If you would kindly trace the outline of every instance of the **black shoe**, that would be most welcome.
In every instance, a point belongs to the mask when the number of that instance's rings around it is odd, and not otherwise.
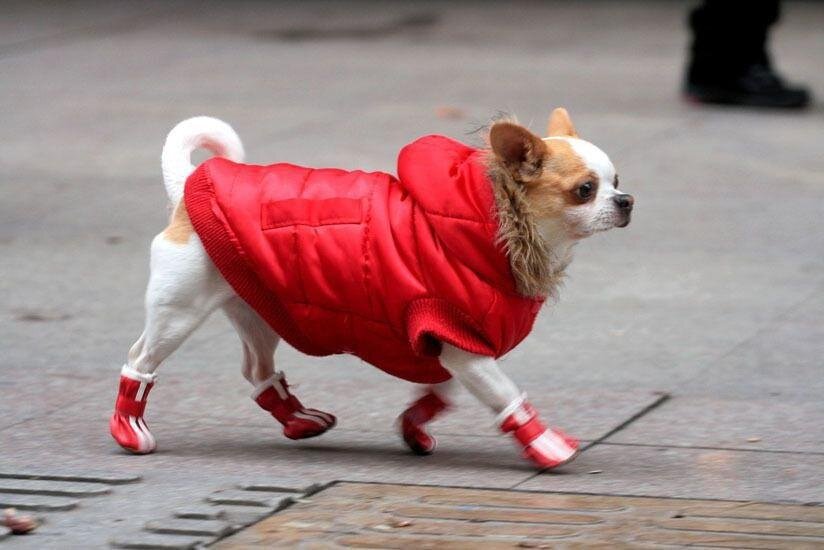
[[[789,85],[769,67],[764,65],[751,65],[740,76],[729,78],[695,78],[692,68],[685,87],[686,98],[702,103],[737,105],[776,108],[804,108],[810,103],[810,94],[806,88]]]

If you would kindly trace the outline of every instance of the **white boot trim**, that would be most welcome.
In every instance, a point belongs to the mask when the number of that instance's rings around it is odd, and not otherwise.
[[[153,373],[142,373],[133,368],[126,364],[122,367],[121,372],[121,376],[140,382],[144,384],[149,384],[154,383],[157,378],[157,375]]]
[[[514,400],[501,411],[495,418],[495,426],[500,427],[504,421],[512,415],[521,412],[520,416],[516,417],[516,421],[520,426],[527,422],[529,418],[522,410],[522,406],[527,400],[527,394],[524,393]]]
[[[251,395],[252,399],[255,400],[265,391],[270,387],[274,387],[280,398],[284,400],[288,398],[288,393],[283,385],[284,374],[281,372],[276,372],[264,381],[258,383]]]

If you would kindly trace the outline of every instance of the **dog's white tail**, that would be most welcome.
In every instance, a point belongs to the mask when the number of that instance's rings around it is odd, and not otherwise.
[[[221,156],[236,162],[242,162],[244,158],[243,146],[238,135],[227,123],[212,117],[200,116],[187,119],[177,124],[168,134],[163,148],[161,162],[164,182],[171,204],[176,205],[182,197],[185,181],[195,168],[191,162],[191,155],[196,149],[203,148],[207,149],[217,156]]]

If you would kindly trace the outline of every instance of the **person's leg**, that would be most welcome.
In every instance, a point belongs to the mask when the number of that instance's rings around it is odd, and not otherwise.
[[[746,3],[721,0],[705,0],[690,13],[689,24],[692,31],[692,40],[685,81],[685,92],[688,97],[700,102],[737,104],[772,107],[802,107],[809,102],[809,94],[803,88],[788,86],[773,70],[767,45],[770,27],[779,19],[780,5],[779,0],[754,0]]]
[[[745,3],[733,2],[726,0],[705,0],[690,13],[689,22],[692,32],[691,57],[689,70],[691,81],[714,80],[742,75],[747,67],[755,63],[768,64],[766,45],[769,27],[778,20],[779,4],[777,0],[757,0]]]

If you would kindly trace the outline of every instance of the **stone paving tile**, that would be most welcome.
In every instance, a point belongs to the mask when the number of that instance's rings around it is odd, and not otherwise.
[[[232,525],[226,521],[206,519],[174,518],[169,519],[155,520],[147,522],[145,526],[145,530],[153,533],[164,534],[217,537],[224,536],[232,531]]]
[[[172,515],[177,518],[188,519],[210,520],[221,519],[225,518],[226,514],[225,510],[215,506],[203,504],[204,505],[191,505],[173,510]]]
[[[77,499],[62,497],[25,494],[12,494],[0,493],[0,508],[15,508],[23,510],[48,511],[63,511],[72,510],[78,507],[81,502]]]
[[[707,397],[692,395],[674,397],[651,413],[639,419],[606,441],[613,443],[631,443],[635,444],[712,447],[795,452],[815,452],[824,454],[824,412],[824,402],[789,400],[781,396],[759,399]],[[711,416],[711,422],[707,421],[708,411]]]
[[[662,545],[765,548],[814,548],[824,544],[824,508],[731,501],[543,493],[389,484],[361,484],[344,482],[335,485],[315,495],[311,501],[297,504],[216,544],[215,548],[226,550],[239,548],[288,546],[299,544],[314,547],[342,546],[396,548],[463,548],[642,547]]]
[[[80,471],[72,471],[59,467],[40,470],[23,467],[14,469],[8,468],[6,464],[0,463],[0,480],[7,479],[45,480],[66,482],[99,483],[111,485],[118,485],[137,482],[141,480],[141,476],[132,474],[102,471],[87,468]]]
[[[0,480],[0,494],[19,494],[53,496],[64,496],[85,497],[106,495],[111,492],[110,488],[102,484],[67,482],[60,482],[36,480]]]
[[[116,537],[111,540],[111,546],[116,548],[150,550],[183,550],[196,548],[202,545],[208,541],[208,537],[189,536],[165,534],[141,533],[129,536],[120,536]]]
[[[824,468],[824,455],[758,452],[726,450],[600,444],[584,452],[559,475],[541,474],[517,485],[518,489],[542,491],[567,491],[606,494],[769,501],[769,502],[824,503],[824,487],[821,483],[821,473]]]
[[[272,493],[260,491],[236,490],[219,490],[206,497],[206,500],[211,503],[221,505],[228,505],[271,508],[277,509],[287,505],[294,499],[296,494],[294,492],[286,493]]]
[[[721,360],[702,369],[701,375],[684,387],[685,392],[719,397],[763,399],[775,402],[782,400],[789,405],[802,402],[820,403],[820,396],[824,388],[824,379],[821,375],[821,353],[824,347],[824,285],[819,285],[814,291],[804,296],[799,302],[787,304],[785,313],[768,324],[751,338],[733,350]]]

